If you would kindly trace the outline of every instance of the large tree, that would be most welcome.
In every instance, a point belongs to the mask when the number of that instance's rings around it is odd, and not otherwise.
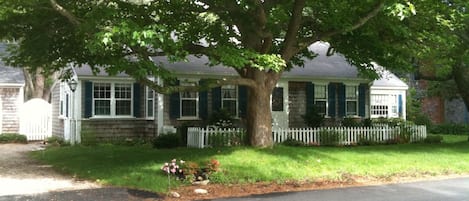
[[[8,38],[16,38],[19,48],[12,63],[43,67],[49,71],[53,71],[64,68],[68,63],[87,64],[93,67],[103,67],[110,73],[124,72],[161,93],[168,93],[184,90],[204,89],[225,84],[235,84],[248,86],[248,98],[247,127],[251,145],[265,147],[272,146],[270,98],[272,91],[283,72],[295,67],[301,67],[303,59],[314,59],[314,53],[308,50],[309,46],[318,41],[325,41],[331,44],[332,50],[344,54],[352,64],[357,65],[361,74],[374,75],[372,61],[376,62],[391,69],[410,69],[412,65],[412,56],[422,47],[414,41],[419,35],[432,31],[418,25],[425,23],[435,23],[435,26],[442,26],[435,17],[440,7],[448,6],[444,2],[436,0],[411,2],[407,0],[321,0],[317,1],[295,0],[182,0],[167,1],[147,0],[87,0],[67,1],[45,0],[13,1],[2,2],[0,10],[0,34]],[[168,80],[163,87],[146,78],[156,76],[169,80],[172,76],[163,66],[148,59],[154,56],[166,56],[172,61],[182,61],[189,54],[199,56],[207,56],[211,64],[221,64],[234,68],[240,76],[236,78],[212,80],[205,85],[192,88],[170,86]],[[443,13],[441,19],[447,19]]]

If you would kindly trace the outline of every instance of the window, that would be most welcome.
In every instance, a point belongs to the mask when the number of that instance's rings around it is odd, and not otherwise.
[[[319,114],[326,115],[327,113],[327,85],[323,85],[315,84],[314,87],[314,104],[317,109]]]
[[[154,116],[154,92],[151,88],[147,87],[146,88],[146,117],[149,118],[153,118]]]
[[[238,108],[237,87],[233,85],[227,85],[221,87],[221,98],[222,108],[229,112],[230,114],[234,116],[238,116]]]
[[[358,115],[358,87],[356,86],[346,86],[346,115],[349,116],[353,116]]]
[[[132,84],[128,83],[93,83],[93,100],[94,116],[128,116],[132,115]]]
[[[197,117],[198,111],[198,92],[180,92],[180,100],[181,112],[180,116],[183,117]],[[181,82],[181,86],[196,86],[196,83],[192,82]]]
[[[399,116],[398,111],[398,96],[394,94],[372,94],[370,99],[371,103],[371,108],[370,112],[372,117],[397,117]]]
[[[283,89],[283,87],[275,87],[272,93],[272,106],[271,104],[272,111],[284,111],[284,107],[283,109],[284,104]]]

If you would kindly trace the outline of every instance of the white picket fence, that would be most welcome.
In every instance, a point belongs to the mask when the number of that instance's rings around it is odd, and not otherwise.
[[[407,125],[403,127],[395,126],[397,127],[332,127],[310,128],[295,128],[277,129],[273,130],[273,139],[275,143],[280,143],[288,139],[293,139],[311,145],[321,145],[321,133],[328,132],[329,135],[340,135],[335,139],[339,139],[338,144],[341,145],[354,145],[364,141],[365,140],[378,143],[383,143],[389,140],[394,140],[400,138],[404,128],[406,132],[411,133],[409,137],[411,142],[421,141],[426,138],[427,134],[426,130],[426,126],[416,125]],[[221,129],[207,128],[189,127],[187,134],[187,146],[191,147],[202,148],[209,147],[214,143],[210,140],[216,136],[219,141],[221,135],[228,144],[235,144],[244,139],[238,139],[245,131],[241,129]],[[235,139],[234,143],[228,140]]]
[[[32,99],[22,105],[19,112],[20,126],[19,133],[26,136],[28,141],[44,140],[52,135],[52,108],[51,104],[42,99]]]

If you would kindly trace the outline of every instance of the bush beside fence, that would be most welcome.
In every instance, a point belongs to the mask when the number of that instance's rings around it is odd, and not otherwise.
[[[386,126],[380,127],[331,127],[309,128],[297,128],[273,129],[273,139],[275,143],[281,143],[286,140],[291,139],[296,140],[308,145],[350,145],[376,143],[402,143],[423,141],[427,135],[426,126],[409,125],[390,127]],[[187,147],[203,148],[217,146],[230,146],[243,144],[246,139],[245,131],[241,129],[225,129],[203,128],[192,127],[188,128],[187,139],[188,137]]]

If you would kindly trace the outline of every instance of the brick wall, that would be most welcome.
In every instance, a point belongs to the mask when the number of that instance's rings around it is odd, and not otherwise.
[[[2,113],[1,111],[2,119],[2,131],[0,131],[0,133],[18,133],[19,131],[19,120],[18,113],[19,107],[21,103],[18,103],[20,88],[0,88],[0,95],[2,107]]]

